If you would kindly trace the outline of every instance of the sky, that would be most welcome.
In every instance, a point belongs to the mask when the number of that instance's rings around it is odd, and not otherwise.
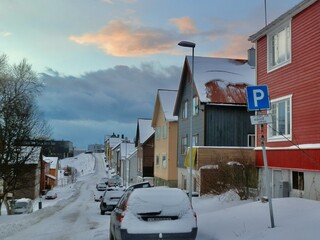
[[[233,190],[224,194],[216,196],[209,195],[192,198],[193,208],[197,215],[198,229],[197,240],[276,240],[281,239],[299,240],[303,239],[312,240],[318,240],[320,232],[319,224],[320,208],[320,202],[301,198],[279,198],[273,199],[274,228],[270,228],[269,204],[258,200],[242,200]],[[46,239],[51,240],[69,239],[86,240],[102,240],[109,236],[109,227],[110,215],[100,215],[99,202],[94,201],[93,196],[98,179],[105,174],[104,167],[103,155],[96,154],[94,159],[90,154],[79,154],[76,160],[71,158],[60,160],[66,164],[76,168],[82,175],[78,177],[76,183],[55,187],[58,197],[53,200],[42,200],[42,209],[38,210],[39,199],[34,200],[34,213],[8,216],[3,209],[0,219],[0,239],[9,240],[31,239],[36,240]]]
[[[191,49],[179,47],[177,43],[184,40],[196,43],[195,55],[209,57],[240,58],[247,59],[247,50],[254,45],[247,38],[265,26],[265,0],[174,0],[54,0],[0,0],[0,54],[7,54],[10,63],[18,63],[26,58],[43,83],[43,93],[38,99],[39,107],[52,129],[52,139],[72,141],[75,148],[86,148],[90,144],[102,144],[105,137],[114,133],[134,139],[138,118],[152,118],[157,89],[178,89],[184,59],[185,55],[191,55]],[[267,12],[266,18],[268,23],[297,4],[301,0],[266,0]]]

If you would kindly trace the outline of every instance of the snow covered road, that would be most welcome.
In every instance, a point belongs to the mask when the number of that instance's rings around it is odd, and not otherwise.
[[[108,215],[100,216],[99,202],[94,202],[93,195],[96,184],[100,177],[105,176],[105,171],[104,162],[101,155],[96,155],[96,165],[94,173],[85,176],[79,179],[77,183],[69,190],[74,192],[67,198],[63,199],[63,197],[58,195],[59,200],[54,205],[46,207],[31,214],[22,217],[25,223],[12,224],[12,226],[7,233],[4,239],[9,240],[31,239],[40,240],[65,240],[84,239],[97,240],[108,239],[109,219]],[[21,217],[19,216],[7,216],[13,218]]]

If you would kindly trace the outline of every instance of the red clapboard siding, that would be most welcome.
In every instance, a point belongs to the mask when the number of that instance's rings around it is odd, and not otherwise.
[[[319,149],[304,149],[302,150],[273,150],[267,151],[268,166],[272,168],[286,168],[304,170],[313,170],[320,171],[320,153]],[[262,167],[264,166],[263,162],[262,151],[256,151],[256,167]]]
[[[320,36],[320,1],[318,1],[300,13],[293,17],[291,24],[292,30],[292,63],[271,72],[267,74],[267,38],[264,37],[257,41],[257,73],[258,85],[268,85],[270,98],[274,99],[292,94],[292,134],[292,139],[295,144],[320,143],[320,110],[319,112],[320,105]],[[269,142],[265,145],[271,147],[288,146],[292,146],[292,143],[284,141],[282,142]],[[261,137],[258,133],[258,139]],[[260,145],[260,140],[257,144]]]

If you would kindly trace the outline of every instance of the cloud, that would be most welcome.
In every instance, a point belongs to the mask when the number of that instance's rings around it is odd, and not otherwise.
[[[235,35],[229,34],[231,35],[225,35],[224,38],[224,43],[221,50],[216,52],[210,53],[210,56],[215,57],[226,57],[230,58],[247,59],[247,50],[252,47],[253,44],[248,41],[248,37],[245,35]]]
[[[0,37],[8,37],[12,35],[12,33],[10,32],[0,32]]]
[[[112,21],[97,33],[91,33],[85,34],[81,36],[71,36],[68,38],[78,44],[91,44],[96,45],[104,50],[108,54],[115,56],[139,56],[151,54],[163,53],[168,52],[176,41],[173,37],[172,33],[161,29],[149,28],[134,27],[129,24],[119,20]]]
[[[95,136],[91,133],[100,131],[100,135],[107,134],[114,132],[127,135],[133,139],[136,128],[132,127],[136,125],[137,118],[152,118],[154,103],[156,97],[157,89],[178,89],[180,78],[181,68],[174,66],[163,67],[153,63],[145,63],[138,67],[131,67],[120,65],[108,69],[87,73],[79,77],[68,76],[64,76],[49,68],[47,73],[42,73],[42,80],[45,86],[43,93],[38,100],[39,107],[44,113],[45,119],[47,119],[51,125],[53,130],[59,132],[53,132],[54,137],[68,139],[75,142],[78,136],[87,136],[89,131],[91,136]]]
[[[180,33],[185,34],[193,34],[197,33],[197,29],[194,22],[193,21],[190,17],[183,17],[179,18],[174,18],[170,19],[170,22],[177,26],[180,32]]]

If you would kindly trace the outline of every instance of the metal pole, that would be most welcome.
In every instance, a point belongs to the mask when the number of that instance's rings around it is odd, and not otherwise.
[[[265,183],[267,194],[269,206],[270,218],[271,224],[271,228],[274,228],[274,220],[272,203],[272,199],[270,189],[270,180],[268,167],[267,162],[267,158],[265,144],[264,136],[263,131],[263,123],[261,126],[261,144],[263,153],[263,157],[265,174],[265,179],[266,185]]]
[[[190,99],[190,140],[190,155],[189,153],[190,161],[190,168],[189,191],[189,195],[190,203],[192,204],[192,164],[193,143],[193,103],[193,88],[194,78],[193,80],[194,74],[194,47],[192,47],[192,70],[191,75]]]

